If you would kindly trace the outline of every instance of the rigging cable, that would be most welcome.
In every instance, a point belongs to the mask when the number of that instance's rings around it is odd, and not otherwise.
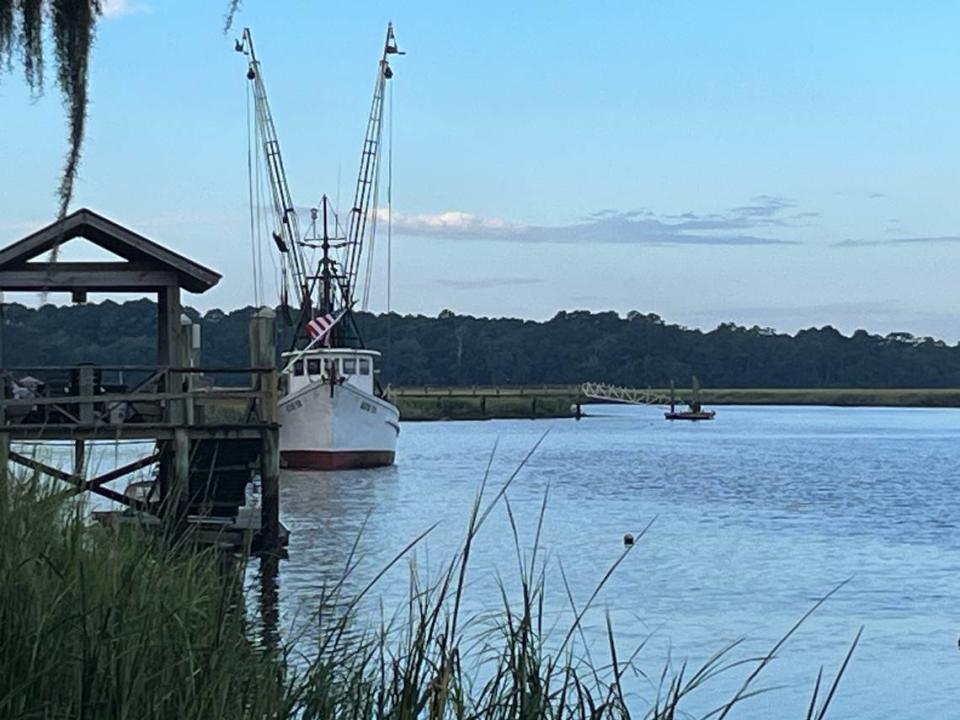
[[[388,174],[387,181],[387,274],[386,300],[387,322],[387,348],[389,353],[392,346],[392,324],[391,320],[392,308],[392,194],[393,168],[393,114],[394,108],[393,83],[391,83],[389,92],[388,131]]]
[[[264,243],[264,236],[270,237],[272,232],[268,224],[268,218],[263,212],[265,191],[264,187],[266,183],[262,162],[261,153],[257,152],[255,156],[256,170],[256,202],[258,245],[260,254],[261,278],[261,295],[265,295],[263,288],[263,269],[262,255]],[[280,294],[285,284],[285,258],[281,255],[281,267],[278,268],[274,252],[268,253],[273,270],[276,292]],[[259,123],[255,127],[255,135],[256,143],[259,147],[261,140]]]
[[[247,82],[246,87],[247,129],[247,158],[248,192],[251,254],[251,259],[253,271],[253,285],[255,305],[260,308],[261,302],[259,290],[259,281],[257,259],[257,239],[255,225],[255,217],[253,183],[254,183],[252,149],[253,141],[252,134],[250,86]]]
[[[372,175],[373,191],[372,197],[368,201],[373,210],[369,220],[369,225],[367,229],[368,244],[363,293],[363,301],[362,308],[365,312],[368,308],[372,282],[372,273],[375,256],[376,228],[379,215],[379,203],[381,160],[379,149],[382,145],[383,131],[382,119],[385,87],[386,83],[381,80],[380,97],[380,121],[377,126],[375,140],[377,151],[373,159]],[[391,92],[393,84],[390,83]]]
[[[393,115],[394,105],[393,88],[395,84],[391,83],[389,92],[388,131],[388,167],[387,190],[387,272],[386,305],[388,316],[392,308],[391,302],[392,280],[392,191],[393,169]]]

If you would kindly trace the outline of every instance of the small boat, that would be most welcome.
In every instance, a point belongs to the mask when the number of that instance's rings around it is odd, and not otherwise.
[[[233,513],[225,516],[187,514],[186,525],[191,528],[200,542],[226,549],[240,550],[247,549],[254,554],[260,553],[262,545],[261,485],[259,475],[255,473],[244,489],[243,503],[235,508]],[[100,525],[116,529],[122,526],[137,526],[143,528],[158,528],[162,526],[158,479],[154,478],[130,483],[125,489],[124,496],[140,506],[121,509],[95,510],[91,513],[92,520]],[[289,529],[281,522],[279,528],[279,539],[282,549],[289,545]]]
[[[687,420],[691,421],[710,420],[714,419],[716,412],[711,410],[703,410],[700,401],[700,391],[699,382],[696,376],[692,377],[692,399],[688,404],[688,410],[676,411],[675,392],[675,388],[674,383],[671,379],[670,410],[664,413],[667,420]]]

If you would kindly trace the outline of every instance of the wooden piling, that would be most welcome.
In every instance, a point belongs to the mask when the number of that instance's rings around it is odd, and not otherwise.
[[[0,432],[0,502],[4,501],[6,493],[10,469],[10,434],[6,432]]]
[[[279,493],[279,459],[278,436],[276,430],[263,432],[261,443],[260,458],[261,482],[261,527],[262,547],[268,552],[274,552],[280,548],[279,528],[280,524],[279,511],[280,502]]]
[[[189,485],[190,475],[190,445],[189,436],[186,428],[180,427],[174,430],[173,455],[173,479],[171,495],[171,503],[169,509],[177,515],[182,515],[188,505],[190,489]]]
[[[181,313],[177,349],[177,363],[180,367],[187,368],[194,367],[192,348],[193,330],[193,324],[188,315]],[[195,405],[193,397],[189,396],[183,403],[184,420],[187,425],[193,425],[195,421]],[[192,392],[195,384],[195,379],[192,373],[184,373],[181,383],[184,391],[188,393]]]
[[[84,364],[79,367],[76,374],[76,387],[72,389],[78,397],[92,398],[96,393],[95,373],[92,365]],[[79,419],[81,424],[86,425],[92,425],[94,421],[94,406],[92,402],[84,402],[79,404]]]
[[[74,441],[73,476],[82,481],[85,471],[85,440],[79,439]]]
[[[251,367],[271,371],[257,373],[254,387],[260,390],[259,408],[261,420],[270,425],[262,429],[260,453],[261,496],[261,547],[267,552],[274,552],[280,549],[279,488],[279,443],[277,423],[277,374],[275,368],[275,314],[270,308],[262,308],[251,318],[249,331]]]

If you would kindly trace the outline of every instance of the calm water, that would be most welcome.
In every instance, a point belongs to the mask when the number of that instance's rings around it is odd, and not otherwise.
[[[358,532],[362,565],[352,582],[359,588],[403,546],[434,523],[440,523],[415,553],[420,571],[433,574],[459,546],[489,456],[498,442],[490,485],[496,490],[547,428],[550,434],[507,493],[520,526],[523,549],[530,552],[543,495],[550,488],[542,543],[547,555],[547,616],[562,637],[571,619],[557,568],[563,566],[579,606],[585,602],[607,568],[622,553],[622,535],[654,524],[608,583],[587,623],[588,638],[599,640],[606,610],[612,615],[622,656],[651,635],[637,666],[655,678],[665,663],[700,662],[732,639],[747,638],[739,657],[765,651],[821,596],[847,577],[851,580],[792,639],[769,670],[763,686],[786,686],[745,703],[736,718],[801,717],[820,664],[831,678],[861,623],[866,629],[833,707],[832,718],[940,718],[960,715],[960,616],[957,611],[960,588],[960,480],[957,468],[960,412],[949,410],[792,408],[721,408],[715,423],[669,423],[653,408],[604,407],[584,421],[510,421],[404,424],[397,467],[340,473],[290,473],[283,477],[283,517],[292,532],[289,560],[282,564],[279,585],[286,621],[315,602],[323,585],[337,579]],[[517,586],[517,562],[505,509],[501,505],[481,531],[471,564],[467,607],[470,614],[498,608],[497,574],[511,587]],[[377,587],[387,611],[405,599],[407,567],[399,567]],[[732,675],[689,707],[697,712],[711,708],[734,683]],[[637,710],[656,692],[653,684],[637,676],[628,685]],[[600,642],[592,649],[598,665],[607,661]]]
[[[558,570],[561,563],[581,607],[609,566],[623,553],[622,536],[655,522],[608,583],[585,624],[595,663],[607,663],[602,637],[605,611],[611,614],[622,658],[647,637],[651,638],[636,665],[656,679],[665,663],[701,662],[731,640],[746,638],[738,657],[764,653],[821,596],[844,579],[851,579],[791,640],[765,674],[764,687],[781,687],[741,705],[738,718],[802,717],[820,664],[831,678],[860,625],[866,629],[833,706],[833,718],[948,718],[960,716],[960,611],[960,470],[960,410],[723,407],[713,423],[667,423],[654,408],[599,407],[584,421],[510,421],[404,424],[398,465],[392,468],[338,473],[288,473],[282,480],[282,514],[292,533],[290,556],[280,569],[281,626],[289,626],[315,606],[323,586],[337,580],[357,535],[362,562],[348,589],[356,591],[410,541],[436,522],[437,527],[413,553],[420,573],[435,576],[461,544],[471,507],[493,448],[497,445],[488,494],[492,495],[546,430],[550,434],[507,492],[520,528],[522,549],[529,554],[545,492],[549,492],[542,542],[548,564],[546,617],[558,642],[572,621]],[[499,609],[497,576],[515,593],[519,578],[512,535],[503,505],[494,509],[475,546],[468,577],[467,615]],[[405,601],[409,568],[401,563],[375,589],[388,613]],[[700,714],[730,695],[743,673],[720,680],[687,709]],[[635,676],[626,684],[637,711],[656,693],[654,683]],[[95,457],[100,471],[127,460],[137,449],[108,446]]]

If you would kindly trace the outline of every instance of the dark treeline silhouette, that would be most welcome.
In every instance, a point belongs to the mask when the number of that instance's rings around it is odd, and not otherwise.
[[[358,314],[357,322],[368,345],[384,352],[381,381],[395,385],[572,384],[590,380],[640,387],[665,387],[672,378],[683,384],[695,373],[707,387],[806,388],[830,387],[897,388],[960,387],[960,347],[899,332],[880,337],[861,330],[848,337],[831,327],[803,330],[792,336],[759,327],[745,328],[728,322],[708,332],[666,323],[656,314],[573,311],[560,312],[548,322],[470,317],[443,311],[438,317]],[[106,364],[151,364],[155,362],[156,309],[150,300],[139,300],[121,304],[108,301],[94,305],[26,307],[18,304],[3,305],[3,366],[68,365],[83,362]],[[203,327],[202,364],[212,367],[248,365],[248,323],[253,307],[228,312],[184,310]],[[281,347],[288,346],[292,331],[278,315]]]

